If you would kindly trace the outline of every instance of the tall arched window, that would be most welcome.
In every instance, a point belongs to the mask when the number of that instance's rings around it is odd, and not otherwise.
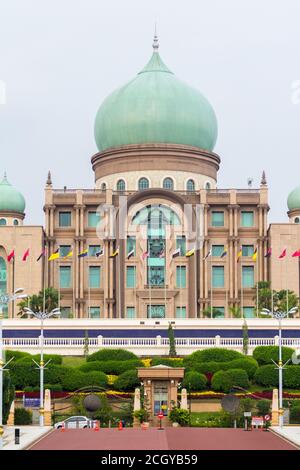
[[[101,186],[101,190],[104,191],[106,190],[106,183],[102,183]]]
[[[294,220],[295,223],[298,224],[300,223],[300,218],[298,217],[297,216]]]
[[[6,219],[2,218],[0,220],[0,226],[8,225],[7,224]]]
[[[125,191],[125,181],[123,179],[119,179],[121,180],[118,180],[117,185],[117,190],[120,191]]]
[[[211,189],[211,185],[210,182],[206,182],[205,187],[206,190],[210,190]]]
[[[174,184],[172,178],[168,177],[163,180],[163,188],[169,190],[173,190],[174,188]]]
[[[195,192],[195,183],[193,179],[189,179],[187,182],[187,191],[193,192],[194,190]]]
[[[138,189],[140,190],[144,190],[149,188],[149,182],[147,178],[143,177],[139,179],[138,184]]]

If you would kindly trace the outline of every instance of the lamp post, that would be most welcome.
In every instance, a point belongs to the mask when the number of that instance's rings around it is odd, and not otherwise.
[[[40,415],[39,422],[40,426],[44,426],[44,370],[51,360],[51,359],[44,364],[44,320],[51,318],[53,316],[59,316],[61,313],[58,307],[49,312],[33,312],[30,308],[26,307],[23,310],[23,314],[30,315],[39,320],[40,320],[41,324],[40,345],[41,349],[40,356],[40,363],[37,363],[34,359],[33,361],[37,366],[40,371]]]
[[[278,342],[279,349],[279,353],[278,364],[274,361],[273,361],[277,368],[278,368],[279,378],[279,426],[283,428],[283,370],[290,359],[283,365],[282,358],[282,320],[290,315],[296,313],[298,309],[294,307],[288,311],[283,312],[281,311],[271,311],[268,309],[264,308],[261,312],[262,315],[270,316],[278,321],[279,326],[278,331],[279,329],[279,344]]]
[[[11,362],[12,358],[6,363],[4,362],[3,353],[3,306],[7,306],[10,302],[14,302],[15,300],[27,298],[27,295],[22,293],[24,289],[22,288],[17,288],[12,295],[8,294],[0,294],[0,449],[4,448],[3,447],[3,388],[3,372],[7,371],[7,365]]]

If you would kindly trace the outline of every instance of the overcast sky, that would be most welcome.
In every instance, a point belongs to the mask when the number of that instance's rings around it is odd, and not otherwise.
[[[117,87],[129,80],[146,64],[152,52],[152,40],[155,20],[157,21],[161,56],[170,69],[180,78],[199,89],[210,101],[217,115],[219,134],[215,150],[222,159],[218,179],[218,187],[247,187],[247,177],[253,177],[255,186],[259,185],[262,170],[265,169],[270,190],[270,222],[286,221],[286,199],[290,190],[300,184],[300,105],[292,92],[300,77],[300,2],[296,0],[180,0],[0,0],[0,78],[6,85],[6,104],[0,104],[0,174],[6,170],[11,183],[21,190],[26,199],[27,224],[43,224],[44,187],[48,169],[51,169],[54,187],[85,188],[93,187],[94,181],[90,158],[97,151],[93,133],[94,119],[98,108],[104,98]]]

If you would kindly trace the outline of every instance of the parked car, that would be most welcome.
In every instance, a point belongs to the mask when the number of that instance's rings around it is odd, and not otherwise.
[[[58,422],[54,424],[55,429],[59,429],[63,427],[63,423],[65,427],[67,429],[74,429],[78,428],[81,429],[90,427],[90,423],[91,421],[88,417],[84,416],[72,416],[63,421]]]

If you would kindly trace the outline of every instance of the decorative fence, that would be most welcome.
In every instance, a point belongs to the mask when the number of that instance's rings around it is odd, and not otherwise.
[[[44,338],[44,353],[56,353],[64,355],[82,355],[87,342],[90,353],[94,352],[101,348],[121,348],[129,350],[140,356],[159,355],[166,355],[169,351],[169,342],[168,338],[157,336],[153,338],[106,338],[102,336],[94,338]],[[178,355],[185,355],[197,350],[215,347],[220,347],[240,351],[243,349],[243,338],[223,338],[219,336],[208,338],[176,338],[175,342]],[[3,344],[6,349],[16,350],[28,352],[35,354],[39,353],[41,344],[41,337],[36,338],[7,338],[3,339]],[[256,346],[263,346],[278,345],[278,336],[271,338],[249,338],[248,345],[248,351],[250,355]],[[282,338],[282,345],[294,348],[300,348],[300,338]]]

